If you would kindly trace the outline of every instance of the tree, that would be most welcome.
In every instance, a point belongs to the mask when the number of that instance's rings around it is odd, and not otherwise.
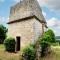
[[[7,37],[4,41],[5,50],[9,52],[15,52],[15,43],[16,43],[14,38],[10,37],[8,39]]]
[[[2,25],[0,25],[0,43],[1,45],[4,41],[7,35],[6,34],[8,30],[7,28]]]
[[[47,32],[45,32],[44,36],[48,35],[49,36],[51,37],[51,41],[49,42],[54,43],[55,41],[55,36],[54,32],[50,29],[49,28]]]

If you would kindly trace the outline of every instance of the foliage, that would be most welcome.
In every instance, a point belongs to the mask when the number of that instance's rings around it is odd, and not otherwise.
[[[39,38],[41,47],[41,55],[42,57],[46,55],[47,54],[51,44],[55,42],[55,35],[53,31],[49,29],[50,30],[46,31],[42,37],[43,38]],[[49,48],[48,49],[48,47],[49,47]]]
[[[41,57],[45,56],[48,52],[49,51],[51,50],[49,50],[50,48],[51,43],[54,43],[55,41],[55,35],[53,31],[49,29],[47,32],[45,32],[43,36],[38,38],[38,41],[35,43],[39,42],[39,43],[41,47]],[[26,48],[25,48],[23,52],[24,52],[23,55],[24,53],[24,58],[27,60],[34,60],[36,51],[34,50],[36,50],[35,46],[37,45],[35,44],[36,45],[31,45]]]
[[[41,40],[41,42],[44,41],[48,43],[51,43],[52,39],[51,39],[50,35],[44,35]]]
[[[5,39],[4,43],[6,51],[13,52],[15,51],[15,39],[13,38],[9,38]]]
[[[35,50],[33,45],[31,45],[27,47],[23,50],[23,55],[24,59],[29,60],[35,60]]]
[[[7,28],[2,25],[0,25],[0,43],[1,45],[4,41],[6,37],[7,29]]]
[[[50,43],[51,39],[49,35],[46,35],[41,38],[40,36],[38,40],[40,44],[41,48],[41,57],[43,57],[47,54],[48,50],[48,47],[50,47]]]
[[[50,46],[47,42],[43,41],[41,43],[41,57],[43,57],[47,54],[48,50],[49,45]]]
[[[60,40],[57,39],[55,45],[55,46],[60,45]],[[54,45],[53,44],[53,46],[54,46]]]
[[[54,43],[55,41],[55,36],[54,32],[50,29],[48,31],[44,33],[44,36],[49,35],[51,37],[51,41],[49,42]]]

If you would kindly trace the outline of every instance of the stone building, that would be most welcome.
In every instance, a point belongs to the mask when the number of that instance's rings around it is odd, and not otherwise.
[[[10,14],[9,19],[10,17],[8,24],[9,26],[8,31],[8,35],[9,35],[14,38],[15,38],[15,39],[17,43],[17,50],[19,50],[23,48],[29,44],[32,43],[37,40],[37,38],[43,34],[45,29],[47,28],[46,23],[46,22],[43,15],[42,16],[42,11],[39,4],[37,0],[23,0],[21,1],[15,5],[11,7]]]

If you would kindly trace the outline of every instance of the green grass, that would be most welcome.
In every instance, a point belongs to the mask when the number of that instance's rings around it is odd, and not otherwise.
[[[40,59],[41,60],[60,60],[60,46],[53,46],[51,47],[52,51],[50,54],[45,57]]]
[[[20,57],[20,52],[18,53],[9,53],[5,51],[5,49],[4,45],[0,44],[0,60],[21,60],[19,59]],[[40,58],[40,60],[60,60],[60,46],[53,46],[51,47],[52,51],[50,55],[49,53],[46,57],[43,58]]]
[[[5,50],[4,44],[0,44],[0,50]]]
[[[0,44],[0,60],[19,60],[20,57],[20,53],[9,53],[5,51],[5,49],[4,45]]]

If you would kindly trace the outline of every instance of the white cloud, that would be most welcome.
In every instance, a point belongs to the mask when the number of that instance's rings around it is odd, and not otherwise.
[[[52,31],[53,29],[56,35],[60,35],[59,31],[60,33],[60,20],[58,20],[58,19],[54,17],[52,18],[48,20],[47,19],[47,23],[48,27],[52,29]]]
[[[4,17],[1,17],[0,15],[0,23],[1,25],[4,21]]]
[[[42,11],[43,16],[46,17],[47,16],[46,12]]]
[[[42,6],[46,5],[46,0],[36,0],[39,2],[40,6]]]
[[[38,0],[39,4],[42,6],[46,6],[52,10],[52,11],[56,11],[60,12],[60,0]]]
[[[57,19],[56,18],[52,18],[48,20],[47,23],[48,26],[55,26],[57,21]]]
[[[54,18],[52,18],[47,21],[47,25],[50,26],[54,26],[52,27],[56,26],[54,27],[58,26],[56,27],[60,26],[60,21],[56,18],[52,17]]]
[[[14,0],[16,3],[21,1],[19,0]]]
[[[58,11],[60,11],[60,0],[47,0],[46,5],[47,3],[47,6],[53,10]]]
[[[44,7],[45,6],[49,8],[50,10],[58,13],[59,12],[60,14],[60,0],[38,0],[39,3],[41,7]],[[51,19],[47,20],[47,23],[48,27],[52,29],[52,31],[53,29],[56,35],[60,35],[59,31],[60,33],[60,20],[56,17],[52,17]],[[46,13],[44,12],[42,12],[45,17],[46,17]]]
[[[2,24],[6,26],[9,18],[1,17],[0,15],[0,24]]]
[[[60,0],[47,0],[47,2],[46,3],[49,8],[53,11],[60,12]]]

